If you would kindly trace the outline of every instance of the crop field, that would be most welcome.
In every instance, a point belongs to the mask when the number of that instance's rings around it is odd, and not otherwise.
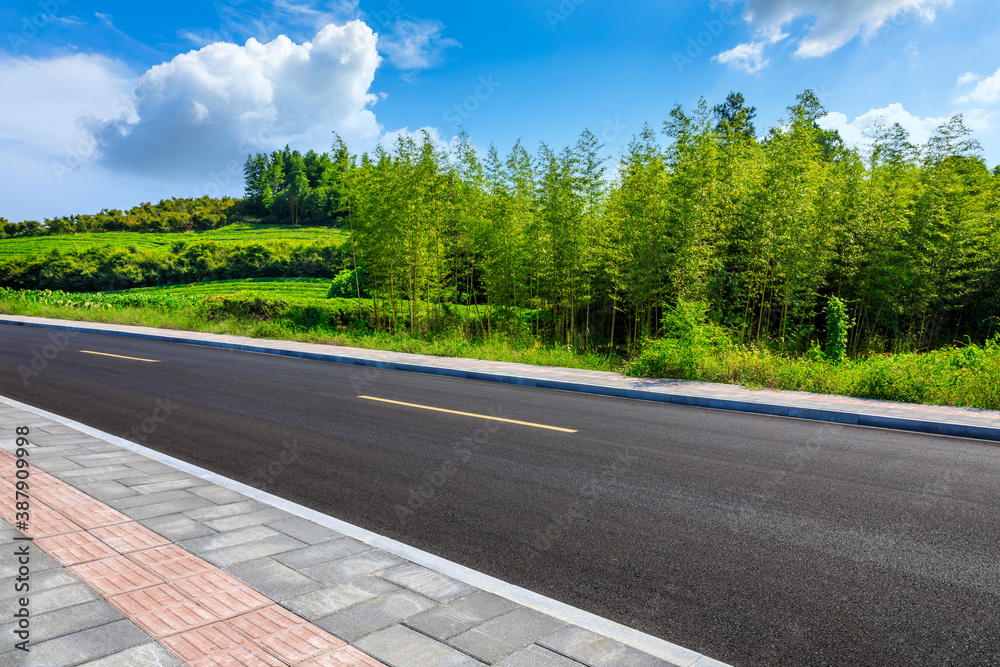
[[[212,296],[220,296],[229,295],[237,292],[252,293],[271,298],[297,303],[313,301],[318,299],[325,301],[331,282],[328,278],[253,278],[248,279],[197,282],[188,284],[145,288],[137,288],[116,293],[123,295],[140,295],[149,296],[160,295],[196,299]]]
[[[266,225],[233,224],[216,229],[199,232],[157,233],[131,232],[105,232],[5,239],[0,240],[0,261],[20,256],[39,257],[57,249],[61,253],[86,250],[90,248],[111,245],[126,247],[134,246],[143,249],[160,249],[167,250],[177,242],[212,241],[223,243],[257,243],[282,242],[294,245],[305,245],[318,242],[328,243],[333,242],[342,243],[348,236],[340,230],[326,227],[301,227]]]

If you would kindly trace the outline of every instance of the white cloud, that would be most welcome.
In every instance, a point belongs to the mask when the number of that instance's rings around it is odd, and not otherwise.
[[[860,33],[869,38],[884,26],[898,27],[911,15],[916,15],[926,21],[934,21],[937,8],[951,6],[954,0],[841,0],[835,3],[828,0],[746,0],[743,17],[748,23],[762,31],[779,29],[802,19],[814,19],[807,33],[799,40],[796,55],[800,57],[818,57],[826,55],[848,43]],[[732,4],[737,0],[726,0]]]
[[[364,24],[355,20],[343,26],[327,25],[311,40],[298,45],[282,35],[264,45],[252,38],[243,45],[215,43],[179,56],[148,70],[137,82],[134,118],[123,119],[103,132],[102,163],[116,170],[127,170],[166,179],[221,169],[235,160],[241,163],[249,152],[272,150],[287,143],[300,148],[326,148],[332,141],[331,132],[337,131],[351,144],[373,144],[381,130],[370,107],[377,98],[368,91],[379,63],[375,34]]]
[[[957,85],[962,86],[979,80],[983,77],[973,72],[968,72],[963,74],[958,77]]]
[[[755,40],[749,43],[742,43],[731,49],[714,56],[712,60],[736,69],[741,69],[750,74],[755,74],[768,65],[770,61],[763,57],[764,47],[787,38],[788,34],[782,32],[779,27],[775,26],[762,31]]]
[[[460,43],[453,39],[442,37],[443,25],[438,21],[430,19],[398,19],[390,24],[386,33],[379,35],[379,47],[392,65],[402,70],[417,71],[436,66],[443,60],[446,49],[453,47],[461,47]]]
[[[860,146],[869,143],[869,131],[880,122],[888,128],[897,122],[909,133],[911,142],[918,145],[926,143],[941,124],[949,120],[949,117],[931,117],[921,118],[906,111],[899,102],[880,109],[872,109],[850,122],[844,113],[832,112],[817,121],[823,129],[838,131],[846,143]],[[981,109],[971,109],[963,113],[966,126],[976,132],[984,132],[993,129],[996,114],[987,112]]]
[[[1000,100],[1000,68],[994,74],[984,79],[971,73],[962,76],[959,80],[960,84],[978,81],[974,89],[965,95],[961,96],[956,102],[960,103],[977,102],[985,104],[991,104]]]

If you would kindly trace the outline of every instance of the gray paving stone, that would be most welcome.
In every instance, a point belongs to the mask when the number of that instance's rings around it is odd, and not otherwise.
[[[554,618],[528,608],[520,607],[513,611],[477,626],[450,639],[448,643],[490,664],[494,663],[561,629],[567,624]]]
[[[78,579],[69,572],[50,559],[51,563],[46,569],[39,569],[33,561],[31,565],[30,580],[30,595],[34,595],[53,588],[79,583]],[[20,593],[16,592],[14,587],[17,582],[15,576],[7,576],[0,580],[0,610],[5,610],[11,605],[4,605],[4,602],[20,597]]]
[[[404,559],[384,551],[374,549],[299,570],[310,577],[325,583],[336,583],[349,580],[359,576],[372,574],[379,571],[394,567],[406,562]]]
[[[352,643],[365,636],[399,623],[405,619],[436,606],[435,602],[409,591],[402,591],[384,596],[377,599],[355,605],[341,612],[315,621],[316,625],[325,629],[344,640]]]
[[[138,495],[138,492],[115,481],[106,481],[75,485],[79,490],[101,501],[106,503],[110,501],[132,496]]]
[[[219,505],[236,503],[248,499],[244,495],[235,491],[213,484],[191,488],[191,492],[196,494]]]
[[[344,538],[343,534],[300,517],[291,516],[280,520],[266,522],[266,525],[303,542],[312,545]]]
[[[191,474],[175,469],[171,469],[166,472],[152,474],[132,467],[132,476],[123,478],[118,481],[127,486],[139,486],[159,483],[189,480],[195,478]]]
[[[247,527],[265,525],[268,521],[280,519],[288,515],[287,513],[276,508],[270,508],[207,521],[203,523],[213,529],[221,532],[235,530]]]
[[[210,506],[207,506],[202,509],[186,512],[186,515],[198,521],[204,522],[267,509],[274,509],[269,506],[261,502],[250,499],[245,499],[238,502],[219,505],[214,503]]]
[[[72,461],[86,467],[94,467],[115,464],[125,465],[136,462],[139,462],[147,459],[141,455],[124,450],[119,450],[115,451],[103,452],[96,453],[89,451],[85,454],[71,456],[66,456]]]
[[[123,615],[109,603],[100,599],[42,614],[32,613],[30,629],[31,642],[37,644],[51,639],[79,632],[125,619]],[[7,623],[0,627],[0,637],[13,637],[12,633],[16,628],[17,623]]]
[[[198,555],[210,551],[235,546],[239,546],[279,535],[288,538],[277,531],[268,527],[254,526],[248,528],[240,529],[179,542],[177,545]],[[298,543],[301,547],[305,545]]]
[[[335,614],[356,604],[398,591],[397,587],[376,577],[359,577],[351,581],[330,586],[282,601],[282,605],[306,619],[312,621]]]
[[[566,626],[552,635],[538,639],[536,643],[540,645],[594,667],[673,667],[670,663],[585,629],[575,626]]]
[[[177,542],[216,534],[216,532],[196,521],[182,514],[173,514],[141,520],[140,523],[155,532],[172,541]]]
[[[406,625],[439,640],[446,640],[485,622],[514,610],[518,605],[508,600],[484,591],[476,591],[467,596],[436,607],[404,621]]]
[[[104,625],[46,641],[33,646],[28,654],[28,661],[23,660],[23,653],[17,651],[0,655],[0,661],[21,659],[21,662],[10,662],[9,664],[51,667],[61,667],[79,664],[108,656],[136,646],[147,644],[151,641],[150,637],[130,621],[123,620]]]
[[[129,466],[140,472],[150,475],[164,474],[177,472],[177,469],[161,462],[149,459],[145,459],[144,461],[134,463]]]
[[[439,602],[446,602],[472,593],[475,589],[468,585],[429,569],[412,563],[408,563],[380,573],[380,576],[394,583],[407,588]]]
[[[265,557],[236,564],[227,568],[227,572],[239,580],[274,600],[284,600],[322,588],[322,584],[268,557]]]
[[[183,667],[181,662],[156,642],[132,648],[82,665],[79,667]]]
[[[120,509],[122,513],[137,521],[189,511],[211,505],[211,502],[199,497],[193,496],[183,500],[167,501],[135,507]]]
[[[352,538],[344,538],[316,544],[300,549],[284,553],[274,557],[280,562],[297,569],[301,569],[339,559],[359,553],[372,550],[371,546]],[[290,536],[302,539],[294,534]]]
[[[356,648],[394,667],[426,667],[430,665],[437,667],[481,667],[484,663],[401,625],[396,625],[363,638],[355,644]]]
[[[222,568],[228,568],[236,564],[278,554],[305,546],[300,542],[282,534],[256,540],[247,544],[241,544],[207,551],[200,554],[203,559]]]
[[[496,664],[496,667],[579,667],[583,664],[552,652],[536,645],[532,645]]]
[[[51,457],[53,458],[39,459],[32,461],[34,467],[49,473],[53,474],[66,471],[80,470],[85,469],[80,465],[61,457]]]
[[[33,591],[29,597],[31,615],[36,616],[101,599],[99,595],[86,585],[74,578],[74,583],[53,587],[37,592]],[[11,609],[11,601],[19,596],[12,596],[2,601],[6,604],[2,609]]]
[[[198,478],[190,477],[189,478],[177,480],[156,482],[131,486],[130,488],[139,493],[146,494],[175,490],[190,489],[193,487],[209,485],[209,483]]]
[[[84,447],[92,452],[106,452],[121,451],[122,448],[118,446],[96,438],[90,438],[81,441],[80,446]]]
[[[72,470],[58,471],[61,473],[57,477],[64,480],[70,480],[82,478],[105,479],[120,478],[122,473],[132,473],[131,469],[124,465],[113,465],[108,465],[92,467],[82,467]],[[116,478],[111,476],[117,475]]]

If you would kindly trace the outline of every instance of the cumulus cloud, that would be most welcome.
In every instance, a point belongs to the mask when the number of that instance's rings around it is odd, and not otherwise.
[[[393,66],[400,69],[414,72],[436,66],[441,63],[448,48],[462,46],[456,40],[441,36],[444,26],[438,21],[430,19],[406,19],[400,18],[390,24],[386,32],[379,37],[379,47]]]
[[[235,160],[242,162],[248,152],[269,150],[287,143],[305,148],[325,147],[332,142],[331,132],[338,131],[349,143],[374,143],[381,130],[370,107],[377,100],[369,91],[379,60],[374,32],[362,22],[352,21],[343,26],[327,25],[312,40],[297,44],[283,35],[265,44],[251,38],[245,45],[218,42],[178,56],[145,72],[136,84],[134,113],[103,129],[102,163],[116,170],[126,170],[167,178],[221,167]]]
[[[820,57],[837,50],[860,34],[868,39],[886,24],[897,27],[910,16],[917,16],[926,21],[934,21],[937,8],[950,7],[954,0],[843,0],[837,3],[826,0],[746,0],[743,16],[748,23],[761,31],[777,30],[799,21],[811,19],[811,24],[806,34],[798,39],[798,46],[795,54],[800,57]],[[732,4],[737,0],[726,0]]]
[[[927,142],[934,134],[939,126],[948,121],[949,117],[930,117],[922,118],[911,114],[898,102],[883,108],[871,110],[851,121],[843,113],[831,112],[817,122],[825,129],[838,131],[843,139],[849,144],[860,146],[868,142],[870,131],[879,123],[888,127],[898,122],[909,134],[911,142],[919,145]],[[995,115],[980,109],[972,109],[964,113],[965,125],[976,132],[990,130],[993,126]]]
[[[958,98],[957,103],[977,102],[985,104],[992,104],[1000,100],[1000,68],[994,74],[984,79],[977,75],[971,73],[963,75],[959,80],[960,85],[967,84],[978,80],[978,82],[974,89],[968,93]]]

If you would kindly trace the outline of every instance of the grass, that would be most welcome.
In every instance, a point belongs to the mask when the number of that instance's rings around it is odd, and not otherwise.
[[[213,241],[224,243],[250,243],[279,241],[300,245],[305,245],[317,242],[342,242],[348,237],[341,230],[323,227],[304,227],[245,224],[232,224],[217,229],[197,232],[148,233],[138,232],[105,232],[5,239],[0,244],[0,261],[24,256],[37,257],[45,255],[53,250],[57,250],[61,253],[84,250],[109,245],[124,247],[135,247],[148,250],[169,250],[176,242]]]
[[[827,360],[818,351],[802,356],[787,355],[766,348],[733,344],[724,331],[691,318],[675,322],[669,337],[648,342],[637,356],[627,362],[621,358],[548,345],[523,337],[516,340],[500,334],[472,341],[455,328],[423,336],[370,332],[356,316],[364,304],[352,299],[325,299],[329,279],[255,279],[197,283],[180,287],[145,288],[116,293],[84,294],[0,290],[1,313],[143,326],[347,346],[371,349],[607,371],[621,371],[636,377],[664,377],[738,384],[747,387],[802,391],[888,400],[1000,410],[1000,336],[984,345],[957,345],[930,352],[872,356],[839,362]]]

